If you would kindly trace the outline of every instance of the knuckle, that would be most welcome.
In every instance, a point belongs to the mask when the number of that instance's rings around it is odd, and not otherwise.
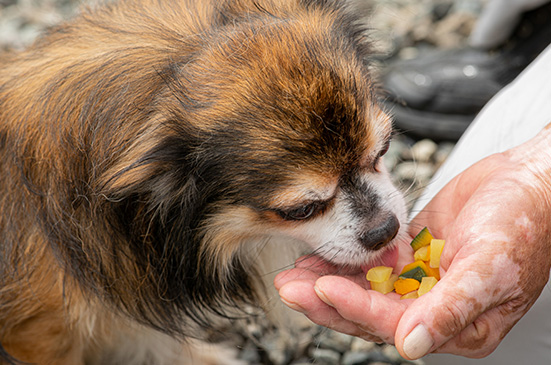
[[[461,333],[457,338],[456,345],[460,348],[477,352],[482,351],[487,348],[489,339],[491,334],[491,324],[487,318],[479,317],[463,331]]]
[[[457,298],[451,298],[442,303],[436,308],[433,309],[433,328],[440,333],[443,337],[450,338],[460,333],[469,321],[469,318],[472,314],[473,309],[476,310],[477,304],[464,306],[464,301]]]

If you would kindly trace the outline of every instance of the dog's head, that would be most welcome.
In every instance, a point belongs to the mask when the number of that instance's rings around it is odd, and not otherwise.
[[[242,242],[259,241],[266,236],[286,236],[308,243],[316,253],[337,264],[359,266],[377,257],[391,245],[406,217],[402,196],[393,186],[381,158],[388,149],[392,133],[391,119],[378,107],[368,64],[368,46],[363,38],[350,36],[350,25],[335,21],[335,14],[310,11],[309,18],[301,19],[298,13],[292,21],[280,22],[263,19],[253,20],[234,34],[219,36],[219,48],[204,50],[198,55],[199,61],[172,70],[172,91],[184,108],[179,119],[186,120],[186,128],[194,129],[200,151],[194,161],[195,178],[211,192],[199,226],[203,233],[201,247],[207,252],[206,257],[221,259],[213,265],[219,267],[227,264]],[[321,18],[312,23],[312,14]]]

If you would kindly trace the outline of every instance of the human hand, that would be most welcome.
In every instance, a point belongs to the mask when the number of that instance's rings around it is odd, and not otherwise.
[[[442,279],[429,293],[415,300],[399,301],[395,297],[364,290],[357,276],[354,281],[342,276],[321,276],[321,270],[309,270],[302,263],[288,273],[280,274],[276,280],[282,299],[296,306],[316,323],[369,340],[376,340],[394,343],[405,358],[418,358],[429,352],[447,352],[472,357],[482,357],[491,353],[516,322],[525,314],[538,297],[549,277],[551,242],[551,188],[549,182],[551,163],[549,143],[551,131],[548,127],[531,141],[505,153],[494,155],[474,165],[449,183],[413,221],[411,227],[416,230],[427,225],[436,237],[447,239],[441,261]]]
[[[362,338],[368,341],[393,343],[395,330],[401,315],[406,307],[405,302],[399,300],[400,296],[395,293],[383,294],[369,290],[369,284],[366,279],[364,270],[368,269],[347,272],[341,267],[333,265],[316,256],[306,256],[297,260],[293,269],[282,272],[275,279],[275,286],[279,291],[282,301],[291,308],[303,313],[314,322],[337,331]],[[413,253],[408,243],[405,239],[391,252],[387,253],[382,261],[373,262],[371,266],[383,265],[385,266],[402,267],[406,264],[413,261]]]

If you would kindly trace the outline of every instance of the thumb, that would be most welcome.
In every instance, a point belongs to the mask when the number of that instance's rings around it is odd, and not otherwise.
[[[417,359],[439,348],[461,333],[462,340],[473,342],[480,340],[484,343],[484,336],[488,336],[487,327],[479,325],[479,329],[485,329],[485,333],[478,333],[471,328],[464,332],[467,327],[477,327],[471,325],[475,320],[489,309],[494,307],[499,299],[488,294],[488,282],[488,278],[482,278],[478,272],[466,270],[456,271],[451,267],[442,279],[431,291],[412,302],[401,318],[397,328],[395,341],[397,350],[407,359]],[[467,333],[470,339],[464,338]]]

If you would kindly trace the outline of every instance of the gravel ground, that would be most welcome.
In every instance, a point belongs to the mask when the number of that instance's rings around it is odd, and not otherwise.
[[[382,68],[387,60],[394,57],[409,58],[416,56],[421,46],[428,45],[444,48],[461,46],[469,33],[484,0],[373,0],[370,13],[374,39],[380,51],[376,58]],[[410,362],[403,360],[393,346],[373,344],[319,327],[306,327],[297,349],[291,352],[280,344],[281,339],[277,333],[263,330],[251,323],[253,338],[241,338],[236,345],[241,349],[240,356],[250,364],[281,365],[285,364],[300,365],[308,364],[333,365],[375,365],[422,364],[422,361]],[[28,45],[46,28],[74,14],[80,1],[72,0],[0,0],[0,52],[10,49],[21,49]],[[407,190],[408,200],[412,203],[438,167],[446,158],[454,145],[449,142],[436,142],[429,140],[414,140],[402,134],[396,136],[384,160],[398,185]]]

